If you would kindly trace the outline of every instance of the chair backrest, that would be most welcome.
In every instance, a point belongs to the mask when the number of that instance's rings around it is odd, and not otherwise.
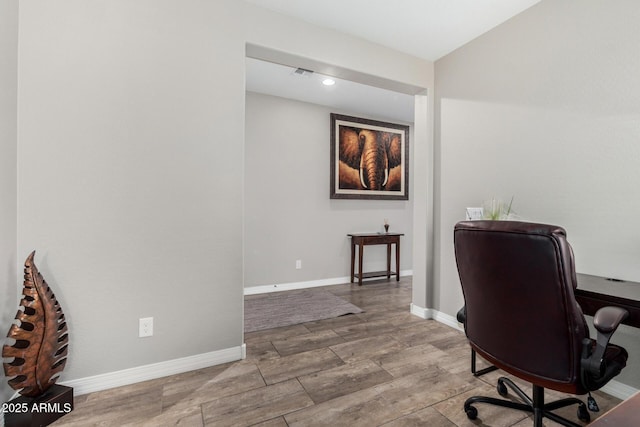
[[[460,222],[455,226],[454,241],[456,260],[465,301],[466,316],[465,331],[471,345],[485,358],[499,367],[532,383],[553,388],[549,383],[575,384],[580,382],[580,361],[583,338],[590,336],[583,314],[574,297],[574,289],[577,285],[572,249],[566,240],[565,230],[558,226],[512,221],[483,221]]]

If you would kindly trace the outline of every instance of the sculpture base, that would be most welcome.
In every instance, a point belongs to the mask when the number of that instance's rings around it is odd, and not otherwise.
[[[37,397],[30,397],[20,396],[4,404],[3,403],[5,427],[42,427],[47,426],[73,410],[73,388],[55,384],[44,393]]]

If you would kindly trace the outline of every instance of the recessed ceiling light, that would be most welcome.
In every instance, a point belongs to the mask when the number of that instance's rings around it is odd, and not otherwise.
[[[328,78],[327,78],[323,80],[322,83],[327,86],[331,86],[335,84],[336,83],[335,80]]]

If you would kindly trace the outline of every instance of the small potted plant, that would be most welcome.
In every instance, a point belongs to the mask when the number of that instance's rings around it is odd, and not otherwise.
[[[513,196],[508,204],[497,199],[493,197],[491,200],[484,203],[483,212],[484,219],[497,220],[505,220],[512,219],[513,215],[514,214],[512,210]]]

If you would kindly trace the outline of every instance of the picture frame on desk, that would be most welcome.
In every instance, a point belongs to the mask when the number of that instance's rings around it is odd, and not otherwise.
[[[331,113],[330,199],[408,200],[409,190],[409,126],[405,125]]]

